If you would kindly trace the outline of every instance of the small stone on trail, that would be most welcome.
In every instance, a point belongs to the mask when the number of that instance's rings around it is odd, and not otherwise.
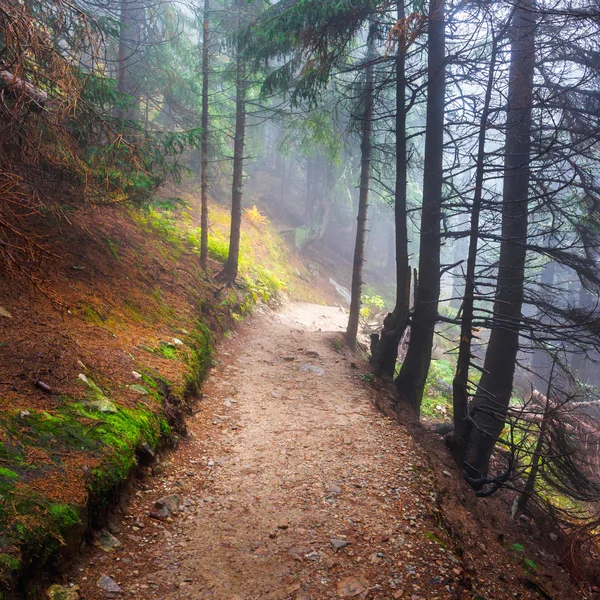
[[[443,469],[442,474],[447,477],[451,477],[452,476],[450,472],[446,470],[444,470]]]
[[[327,492],[333,494],[338,494],[342,492],[342,490],[339,486],[335,485],[331,485],[327,487]]]
[[[287,530],[289,527],[289,525],[284,523],[282,523],[277,525],[277,528],[283,530]]]
[[[336,551],[344,548],[351,544],[348,540],[336,539],[332,539],[331,538],[330,543],[332,546]]]
[[[106,575],[102,575],[97,581],[97,586],[106,592],[111,593],[123,593],[122,588],[112,579]]]
[[[368,582],[362,577],[356,577],[350,576],[338,582],[337,587],[337,593],[340,598],[349,598],[361,596],[364,598],[368,592]]]
[[[150,511],[149,516],[154,519],[161,520],[165,520],[173,514],[179,512],[180,504],[180,499],[178,495],[173,494],[163,497],[155,502],[153,510]]]
[[[297,358],[294,356],[283,356],[282,358],[284,361],[291,362],[295,360]]]
[[[318,352],[309,350],[304,352],[305,355],[312,358],[320,358],[320,354]]]
[[[136,371],[132,371],[132,376],[133,374],[134,379],[141,380],[143,375]]]
[[[106,552],[113,552],[117,548],[121,546],[121,542],[107,530],[103,528],[99,533],[94,543],[95,546],[100,548]]]
[[[558,540],[558,535],[555,533],[550,533],[549,535],[549,539],[553,542],[559,541]]]
[[[300,370],[314,373],[320,376],[321,376],[325,374],[325,370],[315,365],[310,364],[306,363],[304,363],[300,365]]]
[[[172,338],[172,342],[176,345],[181,346],[179,345],[184,345],[184,342],[181,340],[177,338]]]
[[[0,307],[0,316],[3,317],[8,318],[12,318],[12,316],[10,312],[4,308],[2,307]]]
[[[46,596],[51,600],[79,600],[80,596],[79,595],[80,588],[77,586],[67,587],[56,584],[50,587],[46,592]]]

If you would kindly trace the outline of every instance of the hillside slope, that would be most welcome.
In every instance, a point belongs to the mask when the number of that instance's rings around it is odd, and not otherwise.
[[[0,531],[0,589],[10,589],[20,574],[30,581],[32,569],[56,556],[56,551],[75,552],[88,525],[97,525],[116,492],[138,464],[150,460],[157,447],[175,441],[185,430],[184,414],[194,400],[210,362],[213,344],[259,301],[266,301],[290,281],[300,294],[310,276],[302,262],[289,254],[273,226],[245,218],[240,289],[223,291],[213,280],[226,256],[227,209],[216,204],[211,205],[211,266],[206,276],[199,271],[197,249],[199,231],[194,224],[198,194],[191,192],[182,197],[163,197],[144,209],[103,206],[86,212],[63,207],[66,219],[49,214],[40,216],[31,228],[51,249],[56,259],[37,265],[27,265],[29,276],[17,271],[0,280]]]

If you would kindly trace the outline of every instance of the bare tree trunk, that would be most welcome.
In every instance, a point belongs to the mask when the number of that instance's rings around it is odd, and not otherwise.
[[[139,100],[131,66],[131,57],[139,51],[141,40],[141,22],[143,14],[143,7],[138,0],[121,0],[120,15],[120,26],[118,56],[117,91],[124,96],[130,96],[129,106],[121,105],[114,112],[115,117],[122,120],[127,119],[134,120],[139,118]]]
[[[369,33],[365,87],[363,95],[364,108],[362,118],[361,163],[360,185],[356,235],[351,290],[351,299],[348,324],[346,334],[346,338],[350,347],[354,348],[356,344],[362,293],[362,278],[365,253],[365,245],[367,222],[369,186],[370,182],[371,148],[371,143],[373,108],[373,90],[374,68],[372,63],[374,54],[372,37]]]
[[[519,348],[519,335],[523,297],[528,219],[529,162],[531,139],[531,112],[535,58],[534,36],[535,20],[532,0],[519,0],[516,5],[512,28],[512,52],[510,65],[506,130],[503,201],[502,208],[502,231],[496,295],[493,312],[493,324],[484,364],[484,370],[477,393],[472,402],[470,412],[472,425],[466,453],[467,474],[475,478],[486,477],[492,451],[505,423],[505,419],[511,396],[517,355]]]
[[[238,273],[241,226],[241,220],[243,173],[243,155],[244,149],[246,108],[245,103],[246,91],[245,66],[242,54],[241,41],[239,41],[236,50],[236,117],[234,149],[231,220],[229,251],[228,258],[224,269],[226,284],[229,288],[234,285]],[[237,0],[238,22],[240,21],[243,8],[243,0]]]
[[[548,388],[548,395],[545,400],[543,417],[541,422],[535,449],[533,454],[529,472],[525,486],[523,491],[516,500],[513,517],[524,512],[526,509],[528,501],[535,491],[535,484],[539,470],[546,433],[548,426],[548,422],[551,409],[549,400],[549,396],[551,392],[551,386],[549,383]]]
[[[396,172],[395,199],[395,242],[396,264],[396,299],[394,311],[386,317],[381,335],[373,351],[371,362],[375,375],[393,377],[398,354],[398,347],[408,321],[410,282],[411,273],[408,258],[407,209],[407,153],[406,130],[406,40],[399,39],[396,57]],[[398,0],[398,21],[403,21],[405,17],[404,0]]]
[[[307,220],[310,221],[314,215],[315,199],[317,186],[318,164],[315,158],[311,157],[307,159],[306,172],[306,186],[305,209],[305,215]]]
[[[208,179],[207,171],[208,167],[208,96],[209,74],[209,6],[210,0],[204,0],[203,23],[202,70],[202,93],[201,124],[202,129],[201,158],[201,240],[200,263],[202,269],[206,271],[208,252],[208,201],[207,197]]]
[[[462,306],[462,315],[458,357],[455,376],[453,382],[453,399],[454,433],[452,438],[451,449],[455,460],[461,465],[464,457],[464,453],[470,429],[470,424],[468,418],[468,394],[469,372],[471,361],[471,347],[473,335],[472,327],[474,308],[475,280],[479,234],[479,220],[481,209],[483,190],[485,159],[485,146],[497,53],[497,41],[494,37],[488,76],[485,98],[481,116],[478,140],[478,152],[476,166],[475,185],[473,203],[471,210],[470,230],[464,294]]]
[[[412,319],[410,341],[406,357],[396,382],[401,400],[407,402],[419,415],[423,392],[431,359],[434,331],[437,319],[440,290],[440,228],[443,175],[443,145],[445,101],[445,25],[444,0],[430,0],[428,31],[428,84],[423,194],[421,221],[419,269],[415,309]]]

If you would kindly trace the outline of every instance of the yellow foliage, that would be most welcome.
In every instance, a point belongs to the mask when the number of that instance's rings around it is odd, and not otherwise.
[[[256,226],[265,225],[269,224],[269,219],[259,211],[255,204],[251,209],[247,209],[249,208],[244,209],[246,216],[250,221],[252,225]]]

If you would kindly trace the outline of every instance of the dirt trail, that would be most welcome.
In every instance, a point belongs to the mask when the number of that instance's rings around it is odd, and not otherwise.
[[[254,316],[220,347],[218,363],[204,387],[204,397],[189,424],[190,437],[140,485],[123,519],[110,527],[123,544],[111,553],[96,549],[75,566],[69,580],[81,586],[81,597],[89,599],[108,597],[97,585],[98,577],[107,575],[120,585],[126,597],[149,599],[192,599],[241,600],[294,598],[300,600],[339,597],[426,600],[451,598],[460,585],[462,570],[459,560],[449,551],[432,516],[431,474],[425,458],[405,430],[377,412],[372,403],[373,390],[363,382],[353,360],[340,353],[339,333],[347,320],[341,309],[296,303],[276,315],[268,312]],[[184,505],[182,510],[163,522],[147,516],[157,498],[176,493]],[[513,597],[493,594],[494,598]]]

